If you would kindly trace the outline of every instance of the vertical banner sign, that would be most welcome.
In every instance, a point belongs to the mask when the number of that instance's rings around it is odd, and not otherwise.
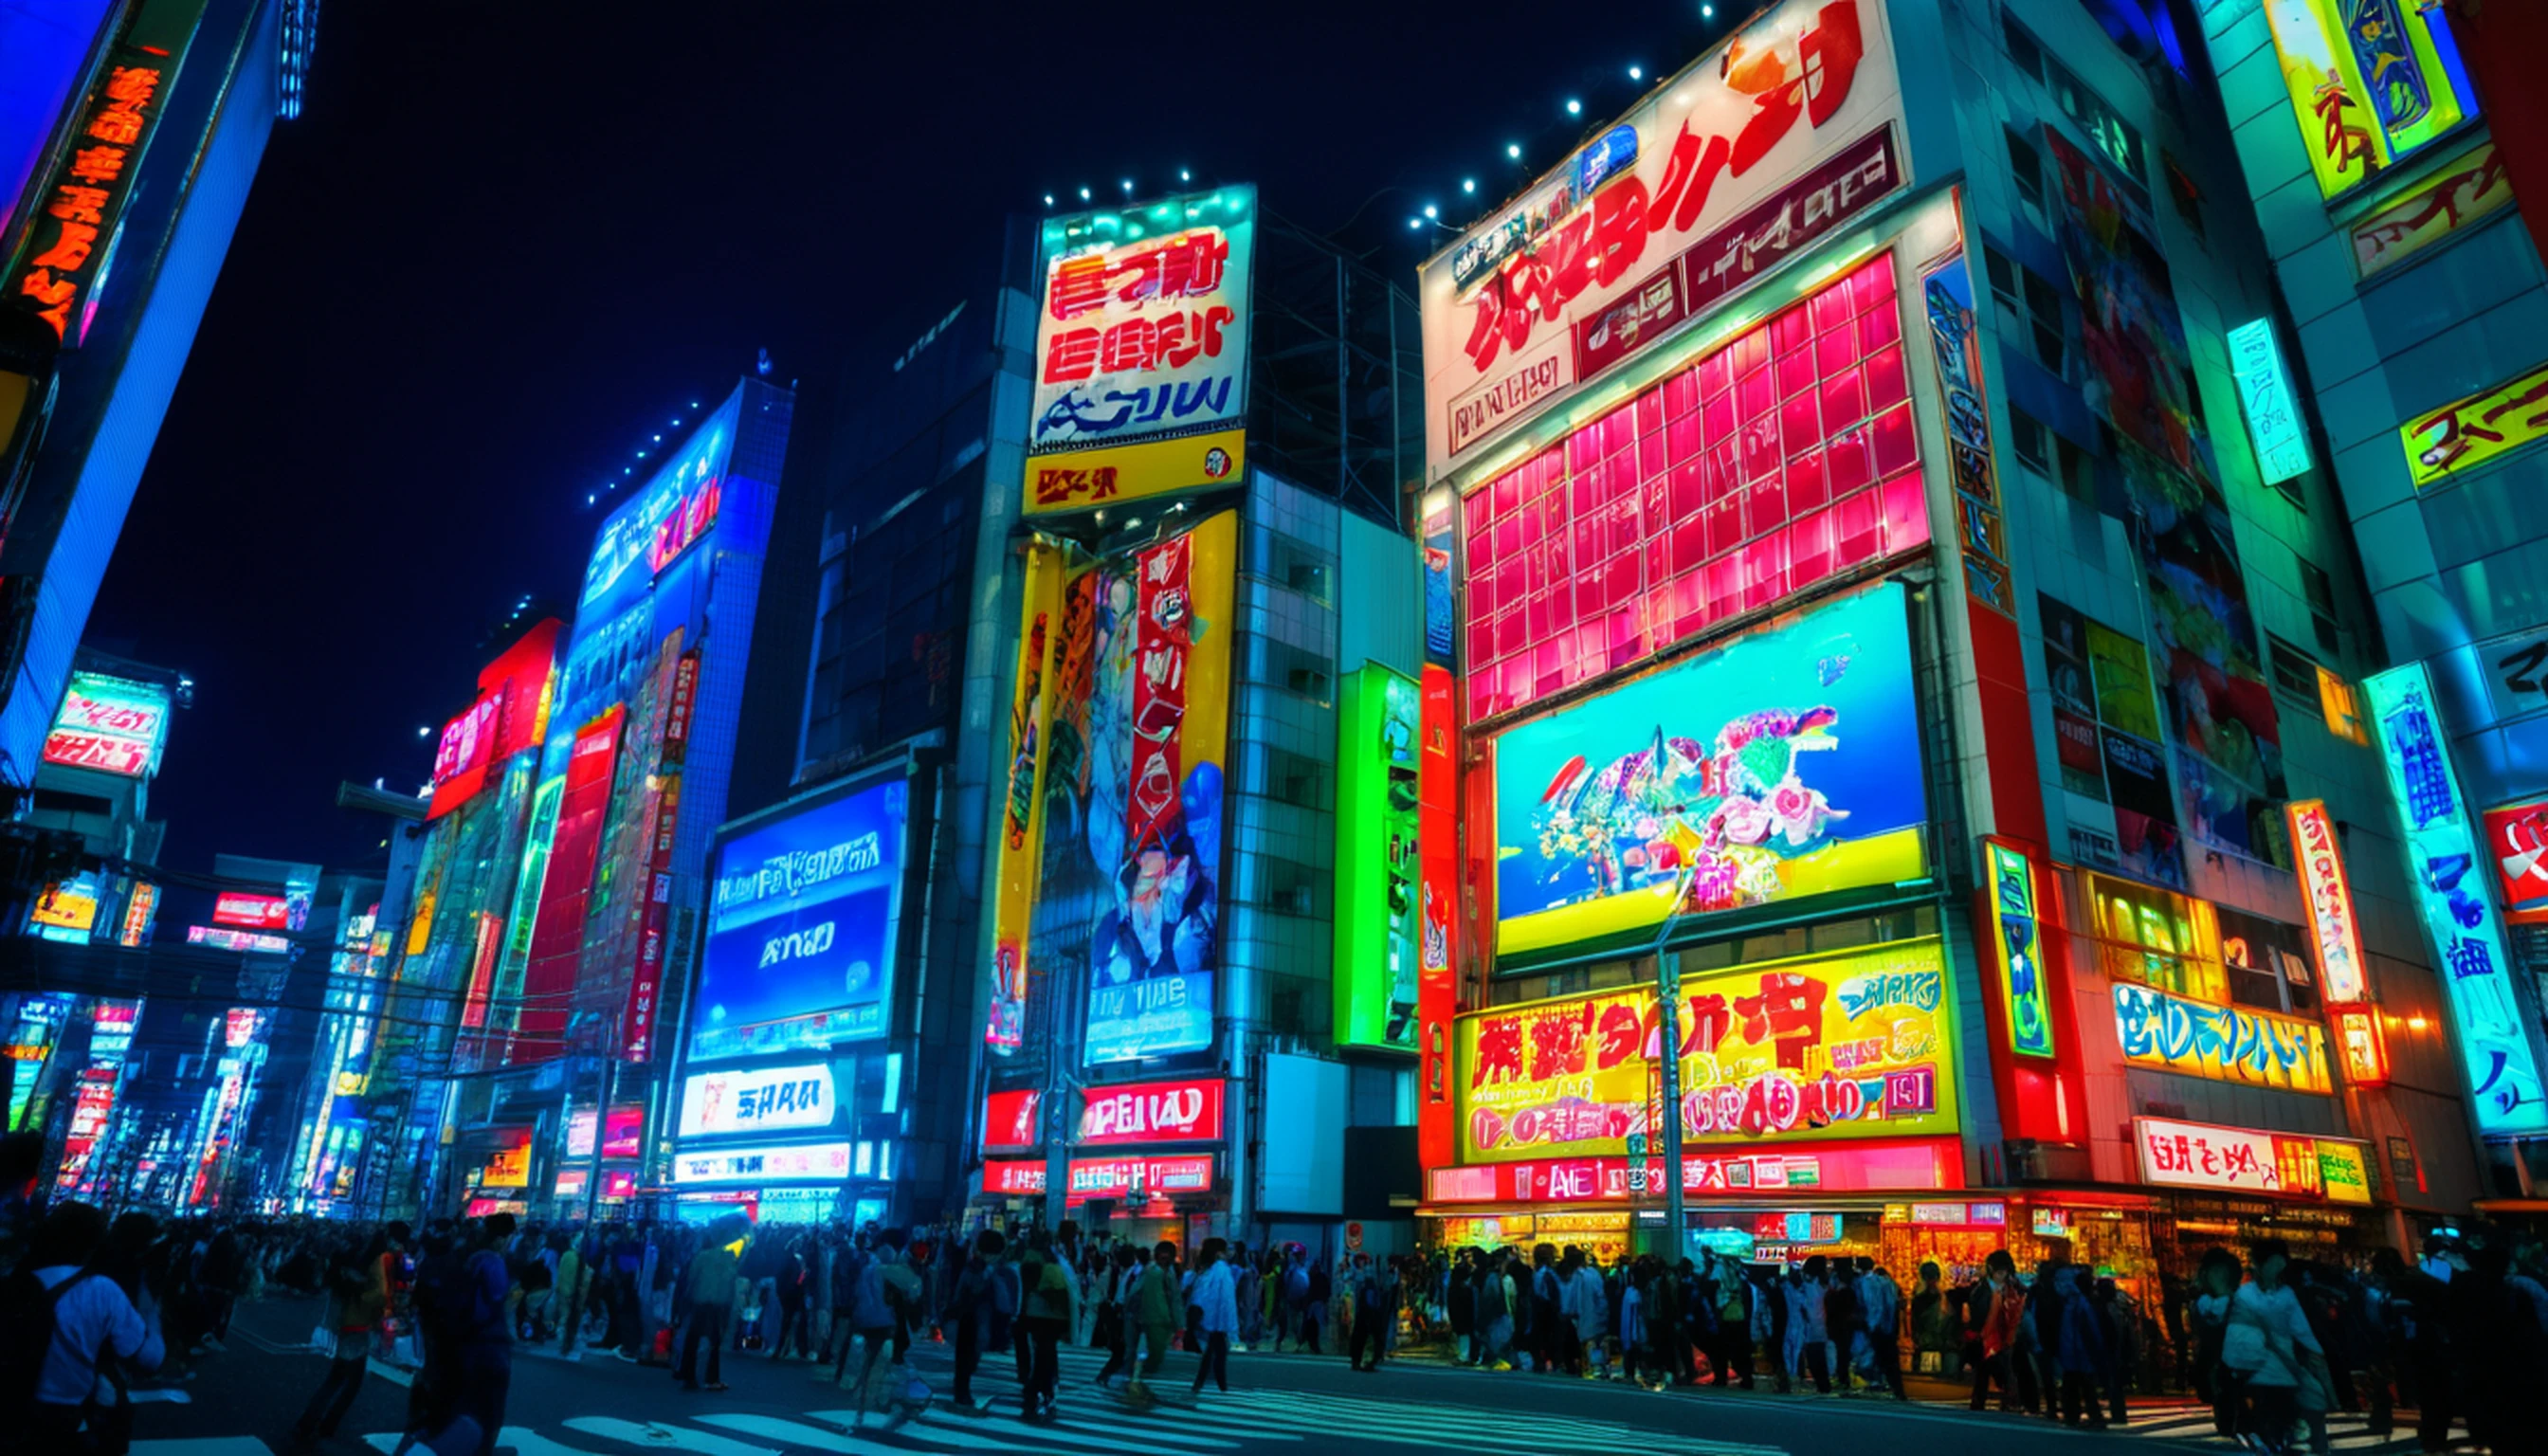
[[[2363,957],[2352,899],[2331,816],[2321,800],[2293,800],[2286,808],[2301,883],[2310,908],[2321,990],[2325,1000],[2333,1005],[2364,1001],[2366,990]]]
[[[2346,1080],[2357,1087],[2385,1086],[2390,1080],[2390,1065],[2376,1008],[2367,1003],[2331,1006],[2328,1013],[2336,1053],[2344,1065]]]
[[[1223,483],[1241,463],[1251,318],[1249,296],[1255,203],[1254,189],[1241,184],[1124,208],[1047,219],[1042,241],[1045,283],[1039,320],[1024,509],[1030,514],[1083,508]]]
[[[616,703],[584,725],[575,735],[560,802],[559,820],[547,864],[525,976],[517,1061],[540,1061],[561,1054],[567,1018],[565,1004],[578,979],[588,906],[626,708]]]
[[[512,905],[510,923],[496,980],[497,994],[517,1008],[514,1014],[503,1019],[508,1027],[517,1025],[523,976],[526,972],[536,918],[566,780],[562,774],[543,781],[534,792]],[[509,1045],[502,1059],[511,1060]]]
[[[1458,1009],[1454,949],[1458,873],[1458,730],[1455,677],[1448,668],[1429,664],[1423,669],[1420,716],[1421,743],[1418,819],[1421,912],[1417,994],[1419,1052],[1418,1120],[1419,1163],[1427,1169],[1456,1162],[1454,1100],[1450,1089],[1452,1025]]]
[[[2054,1054],[2054,1035],[2043,981],[2033,865],[2024,851],[1993,839],[1983,842],[1989,863],[1990,887],[1998,930],[1995,945],[2011,1047],[2019,1055],[2048,1057]]]
[[[2230,330],[2227,338],[2250,440],[2263,481],[2271,485],[2302,475],[2311,468],[2311,454],[2302,421],[2294,404],[2271,318],[2259,318]]]
[[[694,711],[701,651],[693,647],[678,659],[666,710],[659,761],[665,768],[677,768],[684,762]]]
[[[1942,387],[1941,400],[1955,497],[1957,531],[1968,598],[2014,621],[2016,612],[2003,513],[1982,388],[1969,268],[1961,251],[1926,276],[1923,291],[1934,353]]]
[[[5,292],[10,304],[42,318],[68,348],[80,346],[94,312],[93,292],[113,252],[123,215],[188,45],[188,36],[151,37],[139,21],[111,54],[86,99],[62,158],[46,187]]]
[[[2548,1102],[2543,1102],[2539,1063],[2491,897],[2479,843],[2449,758],[2425,667],[2415,662],[2371,676],[2363,683],[2405,835],[2410,873],[2451,1006],[2482,1135],[2548,1132]]]
[[[1090,685],[1086,836],[1092,866],[1103,876],[1090,945],[1091,981],[1084,1057],[1092,1065],[1204,1048],[1212,1045],[1220,913],[1223,769],[1228,727],[1236,543],[1236,513],[1224,510],[1180,534],[1099,566],[1093,593],[1099,658]]]
[[[1007,1055],[1023,1045],[1025,1006],[1028,992],[1027,950],[1031,917],[1043,852],[1043,801],[1051,716],[1049,690],[1061,626],[1064,569],[1060,548],[1039,539],[1026,548],[1023,619],[1010,726],[1011,759],[1001,812],[993,919],[994,956],[986,1042],[998,1054]]]
[[[1345,683],[1338,709],[1337,832],[1334,936],[1334,1034],[1337,1044],[1411,1049],[1417,1046],[1418,926],[1419,691],[1416,682],[1380,664],[1367,663]]]
[[[651,1057],[653,1032],[660,1010],[673,883],[672,861],[682,776],[677,772],[664,774],[655,810],[643,892],[637,965],[623,1012],[619,1046],[620,1060],[643,1061]],[[683,663],[694,662],[694,657],[684,656]]]

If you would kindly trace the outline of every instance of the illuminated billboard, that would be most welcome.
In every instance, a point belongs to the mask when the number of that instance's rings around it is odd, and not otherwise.
[[[2264,483],[2275,484],[2299,476],[2310,470],[2312,457],[2303,419],[2295,404],[2271,318],[2259,318],[2230,330],[2227,339],[2251,443]]]
[[[1010,721],[1010,756],[1001,802],[992,910],[994,963],[984,1040],[999,1054],[1009,1054],[1023,1044],[1025,1007],[1030,985],[1026,960],[1033,908],[1042,865],[1046,745],[1051,729],[1051,684],[1056,668],[1055,649],[1063,634],[1063,592],[1065,572],[1061,547],[1037,539],[1026,547],[1024,602]]]
[[[903,875],[909,784],[898,777],[774,819],[727,841],[719,854],[690,1025],[692,1060],[813,1048],[888,1033]]]
[[[2548,396],[2548,364],[2542,364],[2491,389],[2411,417],[2399,430],[2412,483],[2420,491],[2448,481],[2456,472],[2478,466],[2548,437],[2548,412],[2537,408],[2542,396]]]
[[[694,532],[689,519],[698,501],[719,500],[740,418],[741,390],[697,424],[674,456],[602,523],[588,561],[578,616],[598,623],[634,601],[654,575],[673,563],[712,524],[717,506],[710,504]]]
[[[1900,942],[1847,955],[1756,963],[1683,976],[1681,1086],[1684,1132],[1692,1142],[1788,1141],[1956,1133],[1956,997],[1939,941]],[[1464,1163],[1620,1154],[1629,1136],[1650,1134],[1649,1063],[1661,1045],[1657,992],[1649,985],[1462,1015],[1458,1020],[1459,1150]]]
[[[2365,1000],[2367,989],[2356,916],[2335,823],[2323,800],[2291,801],[2286,807],[2302,889],[2310,907],[2321,990],[2329,1003],[2353,1003]]]
[[[2132,1063],[2217,1080],[2302,1092],[2326,1093],[2332,1090],[2325,1029],[2316,1024],[2243,1007],[2208,1004],[2139,984],[2120,981],[2111,988],[2123,1056]]]
[[[1040,250],[1045,276],[1038,320],[1025,508],[1029,513],[1082,508],[1219,483],[1231,477],[1239,463],[1246,409],[1255,192],[1237,185],[1137,205],[1047,218]],[[1170,436],[1215,437],[1210,445],[1165,442]]]
[[[1345,681],[1338,706],[1334,934],[1334,1040],[1340,1045],[1415,1048],[1419,926],[1417,846],[1419,694],[1415,682],[1384,666],[1368,663]]]
[[[90,939],[99,913],[103,887],[99,872],[84,870],[73,876],[47,885],[39,893],[29,915],[41,938],[83,943]]]
[[[1073,573],[1065,589],[1047,711],[1050,739],[1041,813],[1046,826],[1044,871],[1037,889],[1037,932],[1056,942],[1049,954],[1086,956],[1092,984],[1086,1009],[1084,1060],[1095,1065],[1204,1048],[1212,1044],[1222,887],[1223,759],[1228,735],[1237,516],[1225,510],[1173,535],[1099,559]]]
[[[2509,958],[2498,912],[2489,893],[2477,830],[2453,768],[2425,667],[2414,662],[2370,676],[2362,683],[2403,830],[2410,878],[2456,1023],[2457,1043],[2473,1095],[2474,1118],[2482,1135],[2527,1134],[2548,1130],[2548,1117],[2533,1030],[2512,977],[2520,968]]]
[[[432,778],[434,790],[426,818],[438,818],[479,793],[491,768],[544,741],[552,698],[552,672],[562,625],[552,617],[541,621],[478,675],[478,698],[445,726],[439,741]]]
[[[217,924],[242,927],[253,930],[286,930],[291,928],[288,903],[283,896],[234,891],[218,892],[212,919]]]
[[[1930,527],[1893,259],[1881,253],[1467,492],[1458,508],[1465,585],[1462,659],[1471,721],[1525,707],[1541,698],[1633,667],[1678,644],[1863,566],[1927,544]]]
[[[677,1127],[682,1138],[817,1130],[831,1127],[840,1109],[831,1066],[821,1063],[701,1072],[684,1078]]]
[[[2365,1205],[2371,1203],[2367,1144],[2349,1140],[2299,1136],[2151,1118],[2135,1118],[2134,1133],[2143,1182],[2158,1186],[2198,1189],[2216,1193],[2265,1195]]]
[[[2264,8],[2293,110],[2321,197],[2330,198],[2351,189],[2454,130],[2473,111],[2469,80],[2443,5],[2422,0],[2265,0]]]
[[[171,700],[167,687],[94,673],[72,672],[65,696],[43,749],[43,762],[139,778],[156,773],[163,744]]]
[[[1885,0],[1786,0],[1652,91],[1648,99],[1420,268],[1428,466],[1434,479],[1461,457],[1563,400],[1596,372],[1656,343],[1908,180],[1897,149],[1902,111]]]
[[[1496,794],[1498,950],[1509,954],[1654,928],[1668,917],[1739,909],[1835,890],[1922,879],[1925,795],[1912,655],[1903,588],[1893,584],[1802,614],[1511,729],[1492,743]]]

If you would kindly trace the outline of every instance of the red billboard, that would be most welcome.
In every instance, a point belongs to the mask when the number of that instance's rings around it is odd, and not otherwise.
[[[2531,799],[2488,810],[2483,815],[2485,832],[2504,903],[2517,920],[2548,918],[2538,902],[2548,899],[2548,799]]]
[[[983,1169],[983,1192],[987,1194],[1018,1196],[1041,1196],[1046,1187],[1046,1164],[1041,1159],[1027,1160],[994,1160],[985,1162]]]
[[[1086,1088],[1076,1137],[1079,1142],[1097,1144],[1219,1139],[1223,1135],[1225,1083],[1219,1079],[1184,1079]]]
[[[992,1092],[984,1099],[983,1145],[985,1149],[1033,1148],[1042,1145],[1041,1120],[1042,1098],[1038,1089]]]
[[[435,789],[427,818],[438,817],[465,802],[482,789],[489,769],[541,742],[546,733],[552,672],[561,625],[554,617],[540,621],[479,674],[477,700],[445,726],[438,747],[433,775]]]
[[[561,1053],[567,1018],[566,1002],[576,983],[587,919],[588,902],[607,809],[625,710],[616,704],[584,725],[575,736],[533,932],[523,984],[524,1002],[517,1045],[525,1048],[519,1060],[542,1061]]]
[[[1143,1198],[1154,1195],[1211,1191],[1214,1185],[1214,1155],[1208,1154],[1157,1157],[1132,1156],[1074,1159],[1068,1164],[1068,1203],[1075,1204],[1091,1198]]]
[[[242,927],[255,930],[285,930],[290,928],[286,900],[280,896],[241,892],[219,892],[212,917],[217,924]]]
[[[626,1104],[610,1108],[604,1120],[600,1145],[600,1155],[606,1158],[633,1157],[642,1154],[645,1109],[642,1104]]]

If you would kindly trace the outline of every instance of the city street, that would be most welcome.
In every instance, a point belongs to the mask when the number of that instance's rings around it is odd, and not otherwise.
[[[519,1456],[623,1456],[633,1448],[708,1456],[875,1456],[898,1451],[1054,1453],[1071,1456],[1137,1451],[1221,1456],[1347,1450],[1448,1450],[1503,1456],[1663,1456],[1667,1453],[1838,1456],[1912,1447],[1968,1456],[2010,1456],[2122,1437],[2079,1434],[2021,1416],[1975,1415],[1935,1400],[1900,1406],[1871,1399],[1713,1392],[1654,1394],[1627,1385],[1462,1371],[1419,1359],[1397,1360],[1377,1376],[1354,1375],[1339,1356],[1233,1355],[1231,1393],[1186,1405],[1192,1359],[1173,1353],[1161,1388],[1171,1401],[1139,1412],[1089,1384],[1104,1354],[1075,1346],[1062,1350],[1061,1419],[1039,1428],[1017,1420],[1014,1370],[1005,1353],[984,1361],[974,1394],[993,1399],[992,1410],[966,1417],[946,1409],[951,1356],[944,1345],[919,1344],[912,1358],[938,1398],[930,1410],[898,1431],[852,1431],[848,1400],[800,1363],[728,1355],[725,1393],[682,1393],[664,1372],[593,1354],[575,1361],[517,1350],[506,1425],[500,1444]],[[314,1301],[274,1300],[240,1308],[226,1351],[198,1358],[197,1378],[142,1395],[134,1456],[283,1456],[300,1404],[323,1374],[323,1363],[302,1346],[318,1308]],[[317,1456],[354,1456],[393,1448],[405,1410],[404,1375],[377,1364],[343,1429]],[[2170,1405],[2137,1410],[2131,1438],[2227,1449],[2204,1412]],[[2412,1451],[2412,1430],[2381,1441],[2341,1415],[2332,1424],[2337,1451]]]

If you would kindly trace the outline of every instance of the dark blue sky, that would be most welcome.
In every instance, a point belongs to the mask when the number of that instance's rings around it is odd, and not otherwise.
[[[421,782],[431,748],[415,731],[465,707],[490,634],[524,593],[570,601],[596,514],[584,497],[690,401],[720,399],[762,346],[820,403],[839,370],[887,361],[996,262],[1001,214],[1041,211],[1043,193],[1165,191],[1183,166],[1201,183],[1255,179],[1267,207],[1305,227],[1337,234],[1408,286],[1426,244],[1406,221],[1426,200],[1463,220],[1461,177],[1476,176],[1482,207],[1522,179],[1502,148],[1519,140],[1536,170],[1641,91],[1625,68],[1669,73],[1725,30],[1692,0],[1515,5],[1335,3],[1002,8],[997,6],[586,3],[326,7],[306,115],[275,136],[90,624],[89,641],[195,676],[198,705],[176,719],[151,807],[170,822],[165,863],[200,869],[218,850],[353,865],[375,851],[380,825],[332,807],[338,780]]]

